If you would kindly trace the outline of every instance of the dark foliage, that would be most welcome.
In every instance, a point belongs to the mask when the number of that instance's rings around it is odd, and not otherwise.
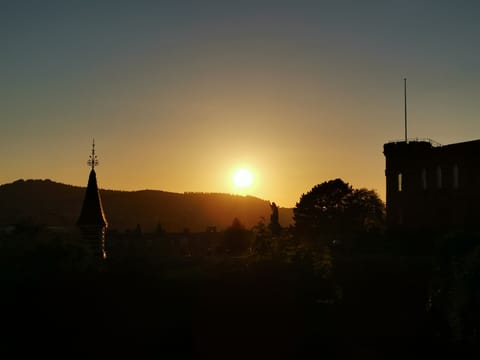
[[[58,234],[36,227],[24,226],[9,234],[0,233],[2,294],[0,304],[5,311],[2,321],[4,333],[0,341],[3,354],[19,356],[31,348],[38,354],[76,354],[112,357],[118,355],[181,358],[257,357],[272,358],[389,358],[436,357],[441,354],[460,358],[474,347],[478,326],[478,238],[467,235],[440,238],[436,251],[429,255],[399,254],[398,247],[385,245],[402,239],[384,239],[380,249],[341,256],[335,259],[336,267],[335,276],[326,278],[316,271],[315,256],[308,246],[295,250],[295,238],[285,234],[274,240],[262,221],[255,232],[274,243],[265,253],[283,253],[284,257],[256,257],[214,256],[208,259],[190,256],[175,257],[163,256],[145,242],[143,255],[130,250],[122,257],[113,256],[98,262],[75,234]],[[233,222],[228,234],[235,242],[250,232],[238,220]],[[132,231],[129,238],[135,242],[147,240],[149,233],[138,239]],[[240,241],[237,250],[243,251]]]
[[[248,232],[243,224],[236,217],[233,221],[231,226],[225,230],[224,237],[224,244],[225,250],[228,254],[235,255],[240,255],[246,252],[249,247],[249,240]]]
[[[373,190],[361,189],[355,189],[340,179],[334,179],[315,186],[307,193],[302,195],[294,210],[295,231],[298,235],[308,240],[326,245],[335,242],[350,241],[354,236],[367,232],[377,232],[382,229],[384,221],[384,204]]]
[[[435,330],[438,335],[446,336],[468,344],[480,344],[480,234],[467,232],[454,232],[436,238],[436,245],[429,301],[428,305],[433,317],[437,320],[435,324]]]

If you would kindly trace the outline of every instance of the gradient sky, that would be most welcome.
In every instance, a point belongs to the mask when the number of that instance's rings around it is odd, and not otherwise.
[[[117,1],[0,1],[0,183],[35,178],[85,186],[88,178],[87,160],[94,137],[101,165],[97,171],[100,188],[129,190],[154,189],[170,191],[235,192],[231,180],[232,171],[240,165],[253,169],[256,183],[247,193],[287,206],[292,206],[317,183],[339,177],[355,186],[375,189],[385,199],[383,143],[403,138],[403,76],[408,78],[409,137],[429,137],[443,144],[480,138],[480,45],[480,3],[476,1],[337,1]]]

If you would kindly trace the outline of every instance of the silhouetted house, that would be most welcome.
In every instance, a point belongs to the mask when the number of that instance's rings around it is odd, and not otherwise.
[[[386,181],[387,225],[389,229],[424,230],[442,231],[446,230],[478,228],[480,216],[480,140],[459,143],[442,146],[429,140],[406,141],[384,144],[384,154],[386,158]]]
[[[93,142],[92,152],[88,164],[91,168],[84,200],[79,219],[78,219],[77,224],[80,228],[84,237],[89,243],[93,252],[103,258],[106,258],[105,245],[105,232],[108,225],[103,208],[97,184],[96,174],[94,168],[99,163],[95,154],[95,145]]]

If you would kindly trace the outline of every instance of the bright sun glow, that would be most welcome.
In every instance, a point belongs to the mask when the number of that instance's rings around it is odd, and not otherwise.
[[[253,176],[252,172],[244,168],[241,168],[236,170],[233,176],[233,181],[236,187],[241,188],[246,188],[253,184]]]

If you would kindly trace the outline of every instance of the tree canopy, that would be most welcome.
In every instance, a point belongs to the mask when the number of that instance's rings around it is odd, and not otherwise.
[[[302,195],[294,210],[295,229],[299,235],[314,240],[332,241],[337,239],[341,240],[360,233],[378,231],[383,227],[384,219],[384,205],[375,191],[366,189],[355,189],[347,183],[340,179],[335,179],[316,185],[307,193]]]
[[[239,255],[245,252],[249,245],[247,236],[248,232],[243,224],[239,220],[238,218],[234,218],[231,226],[226,229],[224,233],[224,245],[228,252],[233,255]]]

